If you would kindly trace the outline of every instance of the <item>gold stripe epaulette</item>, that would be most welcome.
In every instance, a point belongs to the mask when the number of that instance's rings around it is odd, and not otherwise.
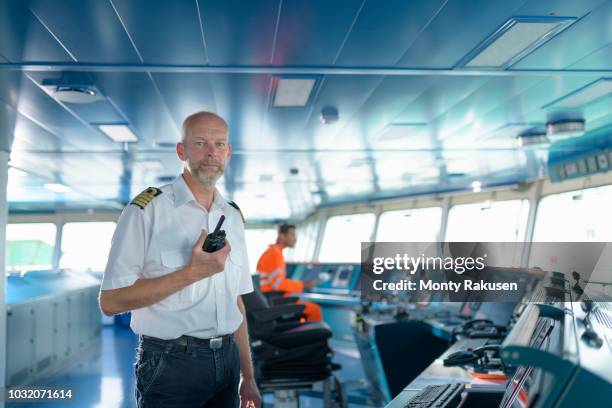
[[[135,205],[143,209],[158,195],[162,194],[162,191],[160,189],[153,187],[149,187],[134,198],[129,204]]]

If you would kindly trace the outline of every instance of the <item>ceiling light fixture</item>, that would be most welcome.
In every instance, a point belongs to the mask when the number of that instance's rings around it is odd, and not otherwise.
[[[98,129],[111,139],[116,142],[137,142],[138,138],[131,130],[126,124],[94,124]]]
[[[516,137],[518,145],[521,147],[544,146],[550,144],[550,140],[548,139],[546,129],[543,127],[537,126],[526,130],[522,132]]]
[[[317,80],[316,78],[278,78],[276,85],[273,103],[273,107],[305,107],[310,99],[311,94]]]
[[[545,16],[543,17],[514,17],[510,19],[463,58],[457,65],[458,67],[473,68],[506,69],[517,62],[571,25],[577,19],[573,17],[561,17]]]

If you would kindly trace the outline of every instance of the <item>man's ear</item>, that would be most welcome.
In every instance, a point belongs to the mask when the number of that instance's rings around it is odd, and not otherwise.
[[[178,156],[181,161],[185,161],[186,160],[185,149],[184,143],[180,142],[176,144],[176,151]]]
[[[232,148],[231,144],[228,143],[227,159],[228,160],[230,159],[231,155]]]

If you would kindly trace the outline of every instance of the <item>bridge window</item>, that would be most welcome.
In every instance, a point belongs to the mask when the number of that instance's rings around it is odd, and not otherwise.
[[[612,213],[610,209],[612,201],[612,186],[604,186],[595,188],[552,195],[542,198],[539,205],[535,224],[533,241],[546,242],[612,242]]]
[[[317,219],[297,226],[297,240],[295,248],[293,249],[288,248],[285,253],[286,260],[292,262],[311,262],[313,259],[314,251],[316,244],[319,223]]]
[[[453,206],[449,212],[448,222],[445,241],[452,242],[524,242],[529,208],[529,200],[509,200],[507,201],[491,201]]]
[[[256,266],[259,259],[263,252],[267,249],[269,245],[276,242],[277,234],[277,228],[257,228],[255,229],[246,229],[245,234],[246,244],[249,261],[249,267],[252,274],[256,272]]]
[[[63,225],[61,241],[61,247],[60,268],[70,269],[76,271],[99,272],[104,271],[107,262],[111,244],[112,236],[116,226],[116,222],[70,222]]]
[[[56,234],[56,226],[51,223],[22,223],[18,224],[8,224],[6,227],[6,248],[7,252],[6,263],[6,271],[9,273],[23,273],[34,270],[51,270],[53,267],[53,262]]]
[[[324,262],[344,262],[359,263],[361,260],[361,241],[370,241],[374,226],[376,216],[372,213],[365,213],[363,214],[355,214],[336,216],[330,217],[327,221],[324,232],[319,257],[319,261]]]
[[[442,212],[440,207],[412,209],[385,212],[380,215],[376,237],[376,241],[381,242],[434,242],[438,241]]]

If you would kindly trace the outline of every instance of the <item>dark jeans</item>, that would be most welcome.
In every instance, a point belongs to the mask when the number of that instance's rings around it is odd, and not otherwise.
[[[136,397],[139,408],[184,408],[221,407],[234,408],[239,406],[238,386],[240,375],[239,353],[233,337],[220,348],[216,349],[191,344],[181,345],[171,340],[164,340],[147,337],[141,338],[135,367],[136,379]]]

